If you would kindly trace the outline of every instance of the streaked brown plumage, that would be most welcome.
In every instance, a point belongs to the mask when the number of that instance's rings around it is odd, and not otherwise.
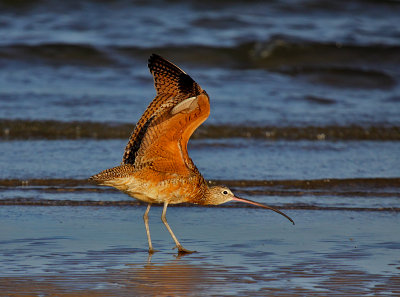
[[[121,166],[105,170],[89,178],[101,184],[114,187],[141,201],[147,202],[148,206],[143,218],[145,223],[149,247],[149,254],[153,252],[148,223],[148,213],[152,203],[163,203],[162,220],[174,240],[179,253],[190,253],[191,251],[184,249],[175,236],[166,220],[166,212],[168,204],[174,204],[186,202],[202,205],[217,205],[233,200],[253,204],[279,213],[293,222],[289,217],[278,210],[265,205],[235,196],[227,187],[219,186],[209,187],[201,174],[188,155],[187,146],[188,141],[194,131],[208,118],[210,111],[209,98],[207,94],[193,79],[177,66],[157,55],[153,54],[150,58],[148,66],[154,79],[157,94],[138,122],[131,136],[125,149]]]

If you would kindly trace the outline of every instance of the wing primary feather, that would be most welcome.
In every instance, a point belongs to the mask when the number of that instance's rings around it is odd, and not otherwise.
[[[148,66],[150,70],[150,72],[156,71],[160,71],[164,72],[177,74],[182,73],[186,74],[183,70],[174,64],[166,60],[162,57],[156,54],[152,54],[149,59],[148,62]]]
[[[184,73],[181,73],[179,77],[179,91],[182,93],[188,94],[196,96],[200,94],[201,90],[201,89],[197,83],[188,75]]]
[[[158,55],[154,54],[149,58],[148,65],[149,69],[154,78],[157,94],[162,93],[168,93],[172,95],[176,95],[179,93],[188,94],[191,96],[195,96],[200,94],[202,90],[198,84],[187,74],[180,68],[174,64],[166,60]]]

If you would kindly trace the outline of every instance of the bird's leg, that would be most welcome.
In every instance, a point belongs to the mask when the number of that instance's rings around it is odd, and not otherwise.
[[[191,251],[184,248],[183,247],[179,242],[174,234],[167,221],[166,216],[166,212],[168,204],[168,202],[165,202],[161,217],[162,221],[166,227],[174,241],[178,250],[179,254],[192,253],[196,251]]]
[[[152,245],[150,233],[148,221],[148,215],[151,205],[150,203],[149,203],[145,212],[143,216],[143,219],[145,224],[146,232],[148,240],[149,250],[149,254],[153,254],[154,252]]]

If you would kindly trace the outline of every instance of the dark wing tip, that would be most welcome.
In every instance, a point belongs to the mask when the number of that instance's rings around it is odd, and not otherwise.
[[[149,58],[148,61],[148,66],[150,70],[151,70],[153,66],[157,60],[165,60],[160,56],[158,55],[153,53]]]
[[[157,72],[161,72],[173,74],[177,76],[181,73],[185,72],[172,63],[165,59],[159,55],[153,53],[149,58],[148,61],[148,66],[151,73]]]
[[[196,96],[200,94],[200,91],[197,83],[188,75],[184,73],[182,73],[179,77],[179,91],[182,93],[191,94]]]
[[[173,85],[176,91],[194,96],[196,96],[200,94],[202,90],[198,84],[187,74],[181,69],[179,67],[160,56],[153,53],[149,58],[148,62],[148,66],[150,71],[154,77],[156,84],[161,82],[162,88],[166,88],[167,84],[171,89],[171,85]]]

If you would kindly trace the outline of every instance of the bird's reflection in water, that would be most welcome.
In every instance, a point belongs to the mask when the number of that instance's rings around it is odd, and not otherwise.
[[[80,274],[78,277],[74,275],[33,277],[9,278],[3,284],[0,280],[0,287],[7,292],[15,291],[30,292],[35,295],[41,295],[83,296],[199,296],[211,291],[215,292],[215,289],[222,286],[215,286],[219,282],[227,282],[226,278],[215,275],[225,272],[225,269],[218,269],[214,266],[207,265],[196,265],[190,264],[183,258],[178,258],[162,264],[147,263],[143,264],[127,264],[125,268],[119,269],[110,269],[106,273],[92,274]],[[71,292],[76,292],[71,295]]]
[[[125,286],[125,288],[147,296],[181,296],[196,295],[209,289],[213,282],[215,282],[215,267],[206,267],[199,265],[194,265],[190,264],[182,258],[178,256],[175,260],[161,264],[157,264],[149,262],[145,265],[131,265],[126,269],[115,271],[112,275],[110,281],[120,280],[118,282],[120,286]]]

